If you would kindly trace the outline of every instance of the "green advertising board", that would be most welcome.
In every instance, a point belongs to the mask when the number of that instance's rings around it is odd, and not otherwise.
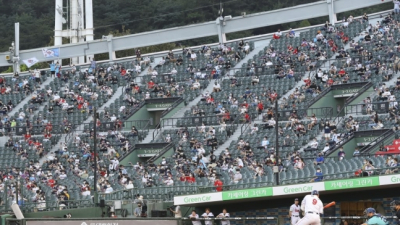
[[[349,189],[354,188],[363,188],[367,187],[380,186],[379,177],[364,177],[362,178],[351,179],[341,180],[325,181],[324,183],[326,191],[333,190]]]
[[[338,191],[347,189],[362,188],[390,185],[400,185],[400,174],[394,174],[390,175],[385,175],[369,177],[363,177],[350,179],[334,180],[319,182],[298,184],[259,188],[249,189],[235,190],[207,193],[194,195],[174,196],[174,204],[183,205],[198,203],[224,201],[246,199],[276,196],[284,196],[290,194],[304,194],[309,193],[313,190],[324,191]]]
[[[265,188],[247,189],[230,191],[226,191],[222,192],[222,197],[223,201],[229,200],[233,200],[249,198],[265,197],[272,196],[273,194],[273,192],[272,187],[267,187]]]

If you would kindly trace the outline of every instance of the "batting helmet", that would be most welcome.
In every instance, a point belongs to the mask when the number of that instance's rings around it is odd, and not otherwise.
[[[311,193],[311,195],[319,195],[319,194],[318,190],[313,190]]]

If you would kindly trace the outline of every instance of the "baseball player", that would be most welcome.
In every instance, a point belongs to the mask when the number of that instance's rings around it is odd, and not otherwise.
[[[389,224],[383,216],[382,218],[382,215],[376,213],[376,210],[373,208],[367,208],[364,212],[364,216],[365,214],[368,218],[368,220],[364,223],[361,225],[387,225]]]
[[[222,214],[221,212],[218,216],[217,214],[217,218],[229,218],[230,216],[230,215],[224,207]],[[230,225],[230,220],[221,220],[221,225]]]
[[[395,200],[391,202],[390,205],[391,208],[394,213],[396,214],[397,218],[397,224],[400,225],[400,202],[399,200]]]
[[[323,204],[319,198],[319,193],[317,190],[313,190],[310,195],[306,195],[303,199],[301,205],[301,210],[304,212],[305,216],[301,219],[298,221],[296,225],[320,225],[321,223],[320,214],[323,214]]]
[[[300,220],[300,207],[298,198],[297,197],[294,201],[294,204],[291,205],[289,210],[289,214],[288,216],[291,220],[291,224],[294,225]]]

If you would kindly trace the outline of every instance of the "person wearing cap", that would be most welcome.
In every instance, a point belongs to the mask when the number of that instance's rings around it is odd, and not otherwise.
[[[368,217],[367,221],[361,225],[385,225],[389,224],[383,216],[382,218],[382,215],[376,213],[376,210],[373,208],[367,208],[366,210],[365,208],[364,215],[366,215]]]
[[[400,225],[400,202],[399,200],[395,200],[390,203],[390,207],[393,213],[395,213],[397,217],[397,224]]]
[[[298,198],[295,198],[294,202],[295,203],[290,206],[288,218],[292,219],[291,220],[291,224],[293,225],[297,223],[300,219],[300,207]]]
[[[320,215],[323,214],[323,204],[319,198],[319,194],[318,190],[313,190],[310,195],[306,195],[303,199],[302,203],[301,204],[301,209],[304,213],[304,217],[298,221],[296,225],[312,225],[316,224],[320,225],[321,223]]]
[[[140,201],[137,205],[137,206],[134,211],[134,216],[137,217],[141,217],[142,208],[142,204]]]

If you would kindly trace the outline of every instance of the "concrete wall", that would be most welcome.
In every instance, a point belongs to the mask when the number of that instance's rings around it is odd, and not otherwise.
[[[57,217],[61,218],[68,213],[70,213],[71,214],[73,218],[98,218],[102,216],[102,208],[98,207],[92,207],[90,208],[69,209],[53,211],[45,211],[41,212],[29,213],[24,214],[25,219],[26,218],[46,218]]]
[[[120,163],[120,164],[125,166],[129,166],[129,162],[133,163],[131,164],[136,164],[137,161],[138,163],[139,158],[136,151],[132,151],[128,156],[124,157],[124,158]]]

